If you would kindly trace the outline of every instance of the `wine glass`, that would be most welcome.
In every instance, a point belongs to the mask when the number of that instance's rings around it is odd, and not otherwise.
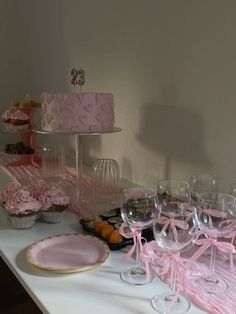
[[[197,175],[192,175],[190,179],[190,184],[191,198],[195,206],[200,193],[207,192],[216,192],[218,188],[217,185],[217,180],[216,175],[208,174],[195,174]]]
[[[209,238],[217,241],[218,238],[223,237],[235,230],[236,226],[236,221],[235,217],[236,213],[236,198],[231,195],[217,192],[206,192],[200,194],[198,198],[198,203],[197,207],[199,226],[200,230]],[[207,275],[197,278],[194,282],[199,288],[208,293],[212,294],[216,294],[223,293],[229,287],[226,281],[215,273],[216,246],[214,244],[211,246],[211,250],[210,267],[209,272]]]
[[[190,203],[191,198],[190,191],[190,187],[188,182],[180,180],[162,180],[158,182],[157,187],[157,193],[159,201],[161,202],[165,201],[166,202],[173,202]]]
[[[142,251],[141,234],[142,230],[151,226],[152,226],[154,220],[155,214],[157,207],[157,199],[155,191],[151,189],[143,187],[131,187],[123,190],[122,195],[121,212],[121,216],[123,220],[130,228],[134,235],[134,243],[136,243],[135,250],[136,248],[136,265],[121,273],[120,276],[123,281],[130,284],[135,285],[143,285],[151,282],[153,278],[153,274],[148,274],[144,265],[141,260],[140,255]]]
[[[188,299],[176,293],[176,269],[178,269],[176,262],[180,253],[190,248],[197,237],[198,231],[198,227],[197,216],[195,207],[187,203],[167,202],[159,205],[159,210],[154,221],[153,228],[154,237],[159,247],[171,255],[171,268],[170,275],[171,281],[170,286],[171,290],[163,294],[154,296],[151,302],[154,309],[158,312],[164,314],[170,314],[168,313],[179,314],[185,313],[190,309],[191,305]],[[181,273],[177,274],[181,276]]]

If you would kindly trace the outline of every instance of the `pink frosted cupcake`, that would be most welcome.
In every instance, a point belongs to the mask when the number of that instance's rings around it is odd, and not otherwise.
[[[8,130],[10,129],[10,118],[11,114],[12,114],[17,110],[14,108],[10,108],[8,109],[3,113],[2,118],[2,124],[5,129]]]
[[[39,180],[38,183],[32,184],[31,183],[28,187],[28,189],[31,195],[32,196],[36,199],[40,201],[40,197],[41,199],[43,194],[44,195],[45,192],[49,189],[49,185],[44,181],[43,180]]]
[[[9,197],[20,188],[20,184],[15,182],[11,182],[9,183],[8,183],[0,193],[0,204],[4,207]]]
[[[29,127],[29,123],[30,119],[28,115],[21,110],[19,109],[15,111],[10,115],[10,128],[13,130],[27,130]]]
[[[5,208],[8,213],[8,216],[13,228],[18,229],[25,229],[30,228],[34,225],[37,218],[37,215],[41,207],[41,206],[40,202],[35,199],[26,188],[22,188],[16,191],[11,194],[11,197],[8,198],[5,204]]]
[[[43,194],[39,199],[42,205],[42,216],[44,220],[48,222],[55,223],[61,222],[64,216],[64,214],[69,207],[69,198],[62,189],[56,187],[52,187]]]

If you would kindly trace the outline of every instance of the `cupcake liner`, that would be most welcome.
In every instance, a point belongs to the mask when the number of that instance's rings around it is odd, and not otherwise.
[[[42,217],[44,220],[45,221],[51,223],[60,223],[64,218],[64,217],[66,210],[60,212],[56,212],[42,211],[41,213]]]
[[[11,225],[14,229],[27,229],[33,227],[36,221],[37,217],[37,213],[33,214],[35,215],[26,216],[22,216],[20,217],[16,216],[8,215],[8,220],[10,221]]]

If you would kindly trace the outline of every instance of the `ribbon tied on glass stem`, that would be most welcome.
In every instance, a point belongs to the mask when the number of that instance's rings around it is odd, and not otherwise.
[[[129,238],[133,238],[134,245],[133,243],[133,245],[124,257],[125,260],[127,260],[132,256],[135,251],[137,245],[139,245],[140,249],[141,257],[142,259],[143,252],[142,248],[143,248],[142,240],[146,245],[146,239],[141,235],[141,231],[130,228],[131,227],[124,223],[122,223],[121,228],[120,226],[119,232],[123,237],[129,239]],[[125,229],[128,228],[131,230],[128,232],[126,232]]]
[[[173,233],[175,241],[178,241],[178,236],[177,227],[181,229],[186,230],[189,228],[189,224],[185,221],[180,220],[172,218],[162,217],[160,217],[159,222],[160,224],[164,224],[163,228],[162,228],[161,232],[165,232],[168,227],[170,227]]]
[[[231,255],[236,252],[235,249],[235,248],[231,243],[220,241],[215,240],[217,239],[207,238],[202,238],[204,239],[199,239],[195,241],[195,244],[201,246],[192,256],[188,265],[189,268],[199,257],[203,255],[206,250],[213,245],[220,251],[227,254]],[[231,261],[231,263],[231,270],[233,266]]]

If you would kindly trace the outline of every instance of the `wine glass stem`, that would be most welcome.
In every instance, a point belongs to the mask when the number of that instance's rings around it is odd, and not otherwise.
[[[137,243],[136,241],[136,263],[137,265],[140,264],[141,260],[140,258],[141,256],[141,244],[139,240],[141,236],[141,231],[136,231],[137,234],[136,239]]]
[[[170,283],[171,293],[174,295],[176,291],[176,266],[175,268],[174,258],[172,258],[171,263],[171,281]]]
[[[216,246],[214,245],[212,245],[211,250],[210,266],[210,274],[213,274],[215,270],[215,266],[216,252]]]

